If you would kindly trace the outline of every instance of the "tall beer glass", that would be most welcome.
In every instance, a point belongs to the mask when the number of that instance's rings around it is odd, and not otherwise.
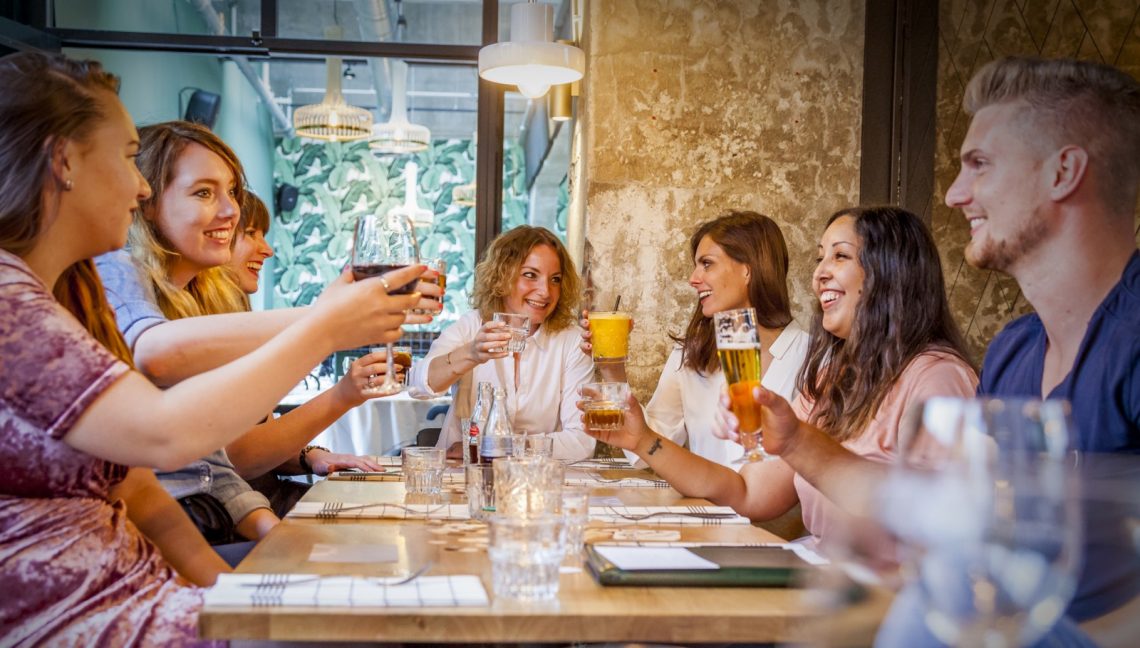
[[[732,411],[739,421],[739,438],[745,454],[734,463],[745,463],[759,461],[771,458],[760,445],[761,407],[756,404],[752,394],[754,388],[759,387],[762,369],[761,349],[756,326],[756,315],[753,307],[720,312],[713,315],[718,356],[728,385]]]

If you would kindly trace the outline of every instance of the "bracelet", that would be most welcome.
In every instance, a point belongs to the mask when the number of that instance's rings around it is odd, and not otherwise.
[[[312,467],[307,460],[307,454],[313,450],[321,450],[327,452],[332,452],[327,448],[316,445],[307,445],[299,452],[298,462],[302,470],[307,474],[312,474],[313,471]]]

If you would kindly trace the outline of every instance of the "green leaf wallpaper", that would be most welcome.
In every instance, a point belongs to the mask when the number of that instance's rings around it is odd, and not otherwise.
[[[428,150],[412,155],[375,157],[365,142],[341,143],[282,138],[277,143],[274,170],[274,185],[292,184],[300,190],[296,208],[278,213],[269,237],[277,258],[273,273],[272,308],[309,305],[327,284],[335,278],[350,260],[354,222],[358,215],[401,205],[404,201],[403,169],[409,160],[418,163],[418,199],[420,207],[433,210],[436,219],[429,233],[424,227],[418,230],[423,258],[441,257],[447,262],[448,285],[443,314],[425,328],[438,331],[469,309],[474,267],[474,208],[452,203],[452,190],[475,179],[475,149],[471,140],[436,140]],[[528,199],[525,186],[523,150],[515,139],[504,143],[503,230],[525,224]],[[560,212],[558,235],[564,236],[565,218]]]

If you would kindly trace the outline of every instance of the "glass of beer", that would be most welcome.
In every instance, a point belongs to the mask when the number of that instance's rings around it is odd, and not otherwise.
[[[624,424],[624,413],[628,409],[629,385],[623,382],[586,383],[581,387],[580,394],[582,398],[585,417],[585,424],[587,429],[595,431],[611,431],[621,429]]]
[[[407,376],[412,364],[412,348],[409,346],[392,346],[394,364],[397,366],[398,380],[400,382],[406,384]]]
[[[589,329],[591,333],[592,355],[595,362],[624,362],[628,353],[628,342],[632,319],[629,313],[614,311],[591,311],[588,316]]]
[[[739,421],[739,438],[745,454],[734,463],[745,463],[759,461],[770,458],[760,443],[761,408],[753,398],[753,390],[760,385],[761,371],[761,349],[756,324],[756,315],[753,307],[719,312],[714,315],[714,326],[718,355],[729,390],[732,411]]]

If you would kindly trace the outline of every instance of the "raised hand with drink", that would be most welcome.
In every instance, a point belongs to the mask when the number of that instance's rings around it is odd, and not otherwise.
[[[379,276],[391,271],[419,263],[419,250],[413,227],[407,218],[392,214],[369,214],[361,215],[356,225],[352,263],[354,278],[359,281],[371,277]],[[391,343],[386,343],[387,370],[380,384],[373,387],[370,391],[377,395],[389,395],[401,391],[403,387],[395,378],[394,357]],[[415,291],[419,279],[399,285],[390,285],[382,275],[380,279],[389,294],[408,294]]]
[[[732,411],[739,421],[740,441],[746,453],[737,463],[760,461],[769,458],[760,443],[761,409],[752,396],[755,388],[759,387],[762,374],[761,347],[757,333],[755,311],[752,307],[719,312],[714,315],[714,325],[718,355],[728,388]]]

